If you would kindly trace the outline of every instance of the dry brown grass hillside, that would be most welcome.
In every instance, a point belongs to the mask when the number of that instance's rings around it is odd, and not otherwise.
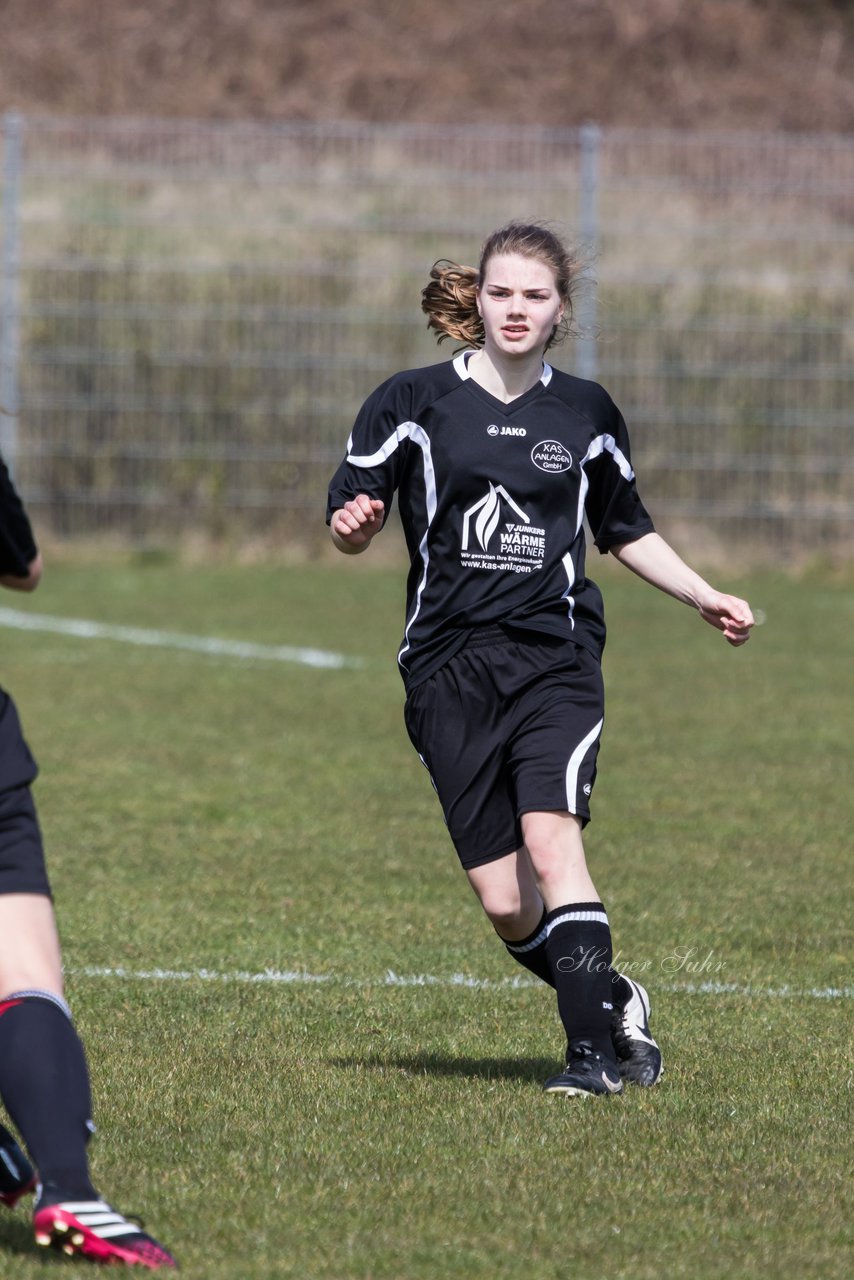
[[[565,127],[590,118],[608,124],[854,132],[854,3],[850,0],[187,0],[185,0],[0,0],[0,108],[68,114],[149,115],[207,118],[353,119],[378,121],[538,123]]]

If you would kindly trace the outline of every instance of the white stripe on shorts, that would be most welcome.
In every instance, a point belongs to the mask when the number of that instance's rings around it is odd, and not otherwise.
[[[566,772],[567,811],[574,814],[578,811],[576,802],[579,771],[587,753],[599,736],[603,726],[604,721],[602,717],[600,720],[576,748],[569,760]]]

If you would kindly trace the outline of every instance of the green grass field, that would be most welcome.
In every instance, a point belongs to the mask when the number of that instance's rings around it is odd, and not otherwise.
[[[394,655],[402,619],[402,573],[365,564],[193,568],[129,561],[51,566],[35,598],[3,595],[2,607],[266,644],[322,647],[362,660],[361,668],[329,670],[3,628],[3,684],[14,693],[43,772],[36,789],[56,891],[71,1002],[90,1055],[99,1132],[92,1149],[96,1184],[126,1212],[136,1211],[199,1280],[474,1280],[763,1277],[832,1280],[852,1275],[850,1173],[851,985],[844,894],[851,841],[852,578],[766,576],[722,584],[748,595],[768,616],[745,651],[732,651],[693,614],[619,571],[606,573],[608,717],[587,852],[622,956],[650,990],[667,1069],[660,1088],[596,1100],[547,1098],[539,1084],[560,1062],[561,1035],[552,995],[507,960],[459,873],[428,778],[405,738]],[[22,1208],[0,1219],[0,1274],[19,1280],[87,1267],[37,1255]]]

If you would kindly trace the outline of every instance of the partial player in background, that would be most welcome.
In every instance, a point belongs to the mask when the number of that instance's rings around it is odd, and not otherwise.
[[[60,949],[38,821],[30,788],[38,769],[23,737],[14,702],[0,689],[0,1098],[23,1140],[29,1159],[10,1132],[0,1124],[0,1201],[11,1207],[33,1191],[36,1195],[33,1217],[36,1242],[69,1255],[80,1255],[103,1262],[135,1264],[153,1269],[176,1266],[174,1258],[156,1241],[101,1200],[90,1179],[86,1146],[92,1130],[89,1075],[84,1051],[65,1001]],[[27,515],[4,466],[0,461],[0,587],[31,593],[38,584],[43,567]]]
[[[511,224],[488,237],[477,270],[450,262],[436,263],[421,301],[431,329],[462,344],[455,360],[393,376],[372,394],[359,413],[342,463],[331,482],[327,514],[335,547],[348,554],[362,553],[381,529],[395,492],[410,558],[405,632],[398,659],[407,694],[405,717],[409,736],[432,776],[461,865],[495,929],[512,957],[554,988],[567,1039],[565,1068],[544,1084],[548,1092],[572,1095],[621,1093],[624,1079],[648,1087],[659,1081],[663,1060],[649,1027],[650,1000],[641,985],[613,970],[609,918],[589,873],[583,844],[604,713],[600,662],[606,634],[601,594],[585,573],[585,514],[598,547],[659,588],[694,608],[735,647],[747,640],[753,620],[748,603],[717,591],[686,565],[657,533],[637,493],[626,427],[618,410],[602,387],[551,369],[543,354],[568,331],[576,260],[545,226]]]

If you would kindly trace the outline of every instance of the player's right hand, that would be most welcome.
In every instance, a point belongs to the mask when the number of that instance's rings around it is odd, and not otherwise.
[[[748,603],[740,598],[714,591],[709,598],[698,604],[698,611],[704,620],[722,632],[728,643],[737,648],[747,642],[752,628],[755,624],[754,616]]]
[[[340,540],[343,548],[362,549],[383,526],[384,503],[380,500],[370,498],[366,495],[360,494],[354,499],[345,503],[344,507],[334,512],[330,525],[333,536]]]

